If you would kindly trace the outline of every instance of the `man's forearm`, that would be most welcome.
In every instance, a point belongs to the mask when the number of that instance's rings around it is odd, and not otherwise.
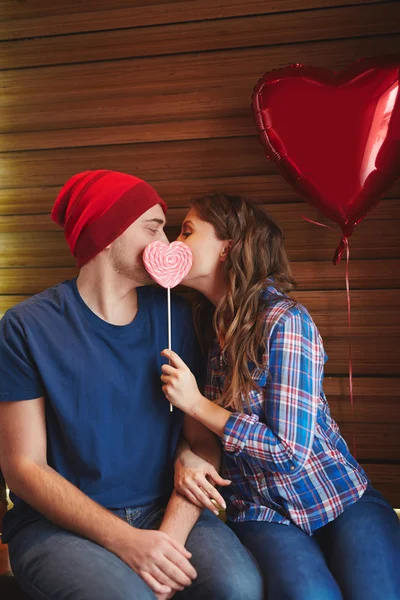
[[[219,473],[221,466],[222,453],[221,446],[216,436],[206,430],[206,435],[193,435],[190,444],[185,437],[181,437],[178,443],[175,458],[175,460],[179,460],[185,453],[190,452],[195,454],[212,465]],[[188,433],[193,433],[193,431]]]
[[[160,529],[184,545],[190,532],[201,514],[203,509],[191,503],[191,502],[174,490],[169,501]]]
[[[221,462],[222,454],[220,445],[216,437],[214,435],[212,438],[204,440],[196,440],[196,442],[192,444],[191,448],[192,452],[208,462],[219,472],[221,468]]]
[[[181,495],[174,490],[167,507],[165,515],[162,524],[160,528],[179,541],[184,545],[189,534],[201,514],[203,509],[197,506]],[[176,460],[179,460],[186,453],[194,453],[211,464],[218,472],[220,468],[221,456],[221,448],[216,438],[208,433],[204,438],[202,435],[192,436],[192,446],[188,442],[183,436],[179,441],[176,453]]]
[[[28,460],[24,465],[19,466],[18,472],[8,479],[8,485],[15,494],[55,524],[90,540],[104,547],[116,553],[131,530],[131,526],[91,499],[50,467],[46,465],[41,465]]]

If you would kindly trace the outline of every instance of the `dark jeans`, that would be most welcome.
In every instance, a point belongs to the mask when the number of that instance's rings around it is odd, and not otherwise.
[[[400,600],[400,525],[396,514],[380,493],[369,487],[360,500],[348,508],[337,519],[318,530],[311,538],[296,526],[254,521],[228,524],[257,560],[263,572],[268,600]]]
[[[150,589],[136,573],[115,555],[95,543],[59,528],[44,518],[27,525],[13,536],[9,543],[10,560],[13,572],[20,585],[34,600],[154,600],[155,596]],[[191,562],[199,575],[192,585],[174,596],[177,600],[263,600],[263,584],[261,575],[252,556],[227,526],[209,511],[205,510],[189,536],[186,547],[192,554]],[[113,512],[134,526],[143,529],[156,529],[161,522],[163,510],[158,504]]]

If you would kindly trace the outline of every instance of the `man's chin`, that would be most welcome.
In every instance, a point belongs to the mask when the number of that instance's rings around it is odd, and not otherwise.
[[[136,281],[137,279],[138,285],[139,286],[143,286],[156,285],[156,283],[151,277],[147,271],[143,268],[143,271],[141,268],[140,272],[136,271],[135,276]]]
[[[153,280],[145,269],[136,266],[133,268],[129,268],[119,269],[119,274],[124,276],[135,284],[135,287],[139,287],[151,285],[155,284],[154,280]]]
[[[151,278],[150,278],[139,285],[143,286],[157,286],[157,283]]]

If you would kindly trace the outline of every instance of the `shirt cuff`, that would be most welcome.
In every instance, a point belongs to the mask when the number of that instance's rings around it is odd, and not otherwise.
[[[258,417],[255,415],[248,415],[240,413],[233,413],[229,418],[225,426],[223,441],[225,451],[239,455],[245,446],[252,427],[258,422]]]
[[[1,392],[0,390],[0,402],[9,402],[30,400],[45,396],[45,391],[43,388],[37,389],[21,388],[17,388],[13,387],[11,391]]]

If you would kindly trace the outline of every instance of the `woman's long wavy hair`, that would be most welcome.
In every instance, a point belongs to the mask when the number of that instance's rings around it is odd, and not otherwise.
[[[208,222],[213,226],[218,240],[231,240],[232,245],[226,260],[223,264],[227,294],[215,308],[199,293],[194,305],[194,316],[197,333],[204,347],[208,346],[212,338],[218,339],[224,362],[227,368],[223,393],[218,402],[225,407],[238,411],[243,411],[242,398],[247,399],[250,391],[258,389],[252,377],[249,363],[261,368],[262,356],[266,349],[265,312],[268,303],[262,296],[262,292],[272,279],[274,287],[285,294],[292,291],[296,285],[291,275],[290,267],[284,244],[284,237],[280,228],[266,213],[247,198],[230,195],[215,194],[201,197],[191,201],[190,206],[201,220]]]

